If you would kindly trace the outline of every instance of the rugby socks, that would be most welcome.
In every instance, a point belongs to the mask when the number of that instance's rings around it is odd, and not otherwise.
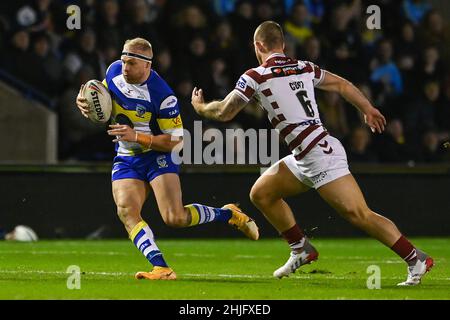
[[[407,238],[402,235],[401,236],[395,243],[391,248],[395,253],[401,257],[404,261],[408,263],[408,265],[413,265],[416,263],[417,255],[417,251],[416,249]]]
[[[189,226],[193,226],[206,223],[217,221],[224,222],[228,222],[232,216],[232,211],[229,209],[225,209],[217,208],[206,206],[199,204],[195,203],[184,206],[189,210],[191,217],[191,222]]]
[[[303,250],[303,246],[304,247],[307,240],[302,229],[297,225],[299,224],[295,224],[294,226],[287,230],[281,233],[282,237],[287,241],[292,251],[298,252]]]
[[[154,236],[152,231],[149,227],[145,221],[141,221],[133,228],[129,235],[134,244],[141,252],[153,266],[168,267],[168,266],[164,259],[162,254],[156,244],[154,240]]]

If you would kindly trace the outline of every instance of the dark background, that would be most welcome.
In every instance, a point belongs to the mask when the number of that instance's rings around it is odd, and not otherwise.
[[[100,237],[126,238],[127,234],[117,217],[111,192],[110,174],[106,172],[79,173],[39,172],[0,171],[2,202],[0,210],[1,225],[8,230],[19,224],[29,225],[42,238],[85,238],[103,226]],[[393,220],[404,234],[411,236],[448,236],[450,232],[450,199],[449,195],[450,177],[449,173],[415,173],[412,169],[411,173],[359,173],[355,175],[370,207],[375,211]],[[261,237],[274,237],[278,234],[250,202],[248,195],[252,185],[258,177],[257,173],[206,172],[202,173],[184,172],[181,177],[184,204],[196,202],[213,206],[221,206],[230,202],[239,202],[244,210],[255,219],[260,227]],[[310,237],[337,237],[366,236],[339,216],[322,200],[313,189],[304,194],[288,199],[299,223]],[[160,216],[152,192],[143,209],[142,214],[158,238],[227,237],[241,236],[238,232],[228,226],[217,223],[184,229],[175,229],[165,226]]]

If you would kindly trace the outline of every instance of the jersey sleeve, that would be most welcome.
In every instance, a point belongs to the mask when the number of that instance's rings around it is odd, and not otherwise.
[[[258,84],[248,73],[250,72],[245,72],[247,73],[242,74],[238,81],[237,82],[233,91],[239,95],[244,101],[249,102],[257,90],[258,88]]]
[[[173,136],[183,136],[183,127],[178,101],[174,94],[172,93],[161,101],[159,109],[159,113],[157,118],[157,122],[159,127],[163,133],[169,134]]]
[[[314,75],[313,78],[313,83],[314,87],[318,86],[323,80],[325,75],[325,71],[315,64],[311,62],[307,62],[310,66]]]

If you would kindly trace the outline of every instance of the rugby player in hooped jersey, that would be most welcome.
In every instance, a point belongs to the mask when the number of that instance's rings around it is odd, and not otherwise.
[[[237,82],[235,89],[221,101],[205,102],[202,89],[194,88],[191,102],[197,113],[206,118],[222,121],[229,121],[250,102],[259,104],[267,113],[269,120],[275,129],[286,142],[292,153],[279,161],[270,168],[256,181],[250,192],[250,197],[253,203],[265,216],[289,244],[291,252],[287,262],[273,273],[274,277],[281,278],[292,273],[302,265],[310,263],[318,259],[318,252],[310,242],[296,222],[293,213],[284,198],[302,193],[314,188],[325,201],[347,220],[390,248],[408,264],[408,275],[406,280],[397,285],[418,285],[424,274],[433,267],[433,259],[422,251],[416,248],[405,238],[392,221],[376,213],[369,208],[359,187],[349,170],[345,151],[340,141],[331,136],[322,125],[314,92],[315,88],[338,93],[363,113],[366,123],[373,132],[383,133],[386,123],[384,117],[352,83],[338,76],[322,69],[311,62],[298,60],[284,55],[285,46],[283,32],[280,26],[272,21],[266,21],[259,25],[254,34],[255,54],[261,66],[246,71]]]
[[[162,280],[176,280],[176,274],[168,265],[155,242],[153,233],[149,226],[141,217],[141,210],[150,190],[154,192],[160,213],[167,225],[174,227],[187,227],[212,222],[228,223],[241,231],[249,238],[255,240],[259,239],[259,232],[255,223],[234,204],[228,204],[219,209],[196,203],[183,206],[181,189],[178,174],[178,166],[172,159],[171,152],[182,141],[183,129],[177,99],[169,86],[151,67],[153,54],[152,46],[146,39],[136,38],[125,42],[120,60],[116,61],[109,66],[103,83],[108,89],[112,98],[112,123],[108,134],[115,137],[117,155],[114,159],[112,171],[112,188],[114,200],[117,206],[117,213],[134,244],[154,267],[150,272],[137,272],[136,279]],[[87,117],[89,108],[83,93],[82,85],[76,103],[82,114]]]

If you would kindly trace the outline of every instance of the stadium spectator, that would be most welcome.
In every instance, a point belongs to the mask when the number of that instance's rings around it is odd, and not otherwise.
[[[370,147],[371,137],[370,133],[366,127],[358,126],[351,131],[349,140],[346,147],[347,155],[348,159],[350,163],[374,163],[378,161],[377,156]]]
[[[377,152],[382,162],[393,163],[407,163],[413,160],[414,158],[409,141],[407,141],[404,133],[403,124],[400,119],[393,119],[389,121],[386,127],[386,133],[379,140],[377,146],[378,152]]]
[[[417,40],[416,32],[413,25],[409,22],[405,22],[402,26],[400,32],[397,39],[394,44],[395,48],[395,60],[404,81],[404,90],[405,94],[416,91],[415,84],[415,79],[416,67],[418,63],[420,52],[419,44]]]
[[[416,68],[417,71],[415,77],[421,84],[424,81],[437,79],[442,80],[446,74],[446,68],[443,62],[440,57],[440,53],[437,47],[433,46],[428,46],[423,50],[421,58]]]
[[[161,76],[163,78],[169,83],[175,83],[177,79],[177,75],[174,67],[172,61],[172,56],[170,51],[167,47],[163,47],[165,48],[162,48],[156,53],[154,61],[155,61],[155,69]]]
[[[239,49],[238,41],[235,36],[231,24],[226,20],[221,20],[217,25],[214,30],[210,39],[211,53],[212,56],[223,60],[229,70],[226,72],[233,77],[233,79],[240,75],[241,69],[245,62],[245,60],[240,57],[240,55],[237,56],[236,53]]]
[[[325,60],[322,55],[321,46],[320,40],[317,37],[313,36],[306,39],[306,40],[304,44],[303,49],[300,54],[300,57],[305,60],[313,62],[317,65],[321,65],[323,69],[327,67]]]
[[[188,6],[179,11],[176,15],[174,15],[172,26],[171,45],[174,48],[180,53],[184,51],[196,37],[200,37],[207,40],[208,34],[208,21],[206,16],[197,5],[188,5]]]
[[[18,30],[12,35],[9,47],[4,55],[5,61],[5,69],[15,76],[16,76],[22,81],[29,84],[34,83],[38,83],[40,75],[33,71],[35,67],[32,62],[32,55],[30,51],[30,36],[28,32],[24,30]]]
[[[304,43],[306,39],[312,37],[314,34],[312,27],[311,18],[309,14],[307,6],[304,4],[299,2],[294,5],[291,12],[290,16],[284,25],[285,35],[286,38],[290,37],[296,41],[300,45]]]
[[[337,138],[340,139],[344,138],[349,132],[347,120],[345,110],[346,109],[345,105],[344,100],[340,98],[339,94],[332,92],[325,92],[319,96],[323,97],[317,102],[320,106],[321,114],[323,119],[324,125],[331,134]]]
[[[221,1],[198,0],[192,1],[168,0],[159,1],[129,0],[78,1],[82,14],[81,30],[68,31],[66,27],[66,2],[46,0],[24,0],[15,2],[0,2],[0,69],[58,101],[62,105],[63,94],[71,88],[81,69],[86,68],[95,71],[91,78],[103,79],[106,66],[118,59],[124,39],[138,35],[148,37],[157,48],[154,60],[155,69],[175,88],[191,87],[192,81],[202,86],[212,99],[221,98],[227,87],[250,65],[255,65],[253,42],[253,31],[261,20],[274,19],[286,28],[286,54],[313,62],[356,83],[373,95],[372,99],[384,114],[404,121],[407,140],[418,148],[422,145],[423,135],[434,123],[441,141],[450,131],[450,89],[445,89],[450,65],[450,30],[441,13],[424,0],[375,1],[381,8],[382,30],[370,30],[366,28],[366,7],[371,3],[366,0],[329,1],[317,0],[249,0]],[[349,139],[349,128],[358,126],[361,120],[353,108],[346,108],[345,114],[340,111],[339,102],[336,109],[324,110],[324,122],[340,137]],[[237,117],[234,126],[245,128],[264,126],[265,122],[258,120],[260,109],[249,107]],[[424,84],[431,83],[442,88],[442,93],[437,101],[430,101],[424,93]],[[428,121],[431,114],[418,116],[428,110],[435,110],[434,121]],[[193,117],[186,116],[185,128]],[[413,130],[419,120],[421,130]],[[41,81],[43,73],[48,81]],[[320,97],[325,101],[332,97]],[[381,162],[385,156],[379,156]]]
[[[230,24],[232,25],[234,34],[235,34],[238,41],[238,44],[241,49],[250,48],[249,46],[252,42],[252,37],[253,35],[252,31],[256,24],[254,13],[254,8],[250,0],[241,0],[236,3],[236,10],[229,15]],[[247,50],[241,50],[242,54],[247,54]]]
[[[256,5],[255,11],[256,15],[256,19],[257,23],[259,23],[263,21],[272,20],[276,20],[276,14],[275,9],[273,5],[270,0],[260,0],[255,3]]]
[[[421,43],[426,46],[436,46],[439,50],[447,64],[450,63],[450,29],[448,25],[444,20],[442,16],[437,10],[432,10],[428,12],[423,21],[422,28],[420,28],[421,32]]]
[[[431,81],[425,83],[418,97],[414,97],[413,101],[409,102],[407,109],[404,113],[404,122],[405,132],[407,136],[420,142],[420,137],[427,131],[435,127],[435,115],[440,92],[439,83],[435,81]]]
[[[443,134],[447,136],[446,139],[449,139],[450,131],[450,77],[448,77],[443,86],[443,92],[441,100],[440,100],[436,109],[436,123],[439,129]]]
[[[383,105],[388,97],[400,95],[403,91],[403,81],[399,70],[393,60],[393,50],[392,41],[384,39],[379,44],[377,57],[372,60],[371,65],[372,72],[369,78],[376,87],[376,102]]]
[[[60,134],[65,138],[60,141],[59,151],[61,159],[68,160],[108,160],[114,153],[109,137],[105,133],[107,126],[87,121],[73,105],[73,101],[77,96],[81,85],[94,78],[95,72],[90,66],[84,66],[80,68],[67,89],[62,94],[59,103],[59,128]]]
[[[94,78],[98,79],[102,79],[105,73],[105,66],[104,62],[98,52],[96,44],[96,34],[94,30],[88,28],[83,30],[79,37],[76,45],[67,55],[64,61],[64,65],[66,72],[66,77],[68,81],[77,74],[80,69],[83,65],[87,65],[91,67],[94,71]]]
[[[60,61],[52,52],[51,53],[49,40],[46,34],[37,34],[33,42],[33,48],[31,62],[33,65],[33,71],[35,74],[32,85],[46,94],[50,97],[54,96],[62,89],[61,82],[63,72]],[[41,81],[43,76],[47,81]]]
[[[160,40],[154,24],[149,22],[149,6],[145,0],[129,0],[126,2],[127,14],[127,23],[123,26],[124,31],[125,39],[131,39],[135,37],[142,37],[147,39],[151,39],[153,48],[158,51],[161,44],[161,40]]]
[[[441,162],[444,160],[445,152],[446,151],[440,142],[438,133],[433,129],[431,129],[423,135],[421,149],[420,157],[418,158],[419,162],[426,163],[432,163]]]
[[[431,10],[431,6],[428,0],[403,0],[402,9],[404,16],[415,25],[418,25],[421,21],[425,14],[430,10]]]
[[[122,44],[124,40],[123,28],[119,20],[119,12],[120,8],[117,0],[106,0],[101,2],[96,27],[98,39],[98,42],[101,48],[119,48]]]

